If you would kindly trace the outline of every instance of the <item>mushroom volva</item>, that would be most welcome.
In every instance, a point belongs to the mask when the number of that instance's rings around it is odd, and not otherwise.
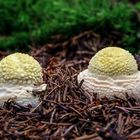
[[[128,51],[118,47],[106,47],[98,52],[92,57],[90,61],[87,69],[79,73],[78,77],[78,81],[80,84],[81,80],[84,80],[82,86],[85,91],[85,93],[89,93],[87,95],[91,97],[96,93],[99,98],[105,97],[105,96],[111,99],[115,96],[125,99],[126,97],[126,93],[131,97],[133,97],[138,100],[140,100],[140,71],[138,71],[138,67],[136,61],[131,53]]]
[[[46,89],[46,84],[44,84],[43,79],[42,68],[40,65],[33,57],[23,53],[13,53],[15,54],[11,54],[4,58],[0,61],[0,105],[1,105],[10,98],[14,98],[16,102],[22,105],[26,105],[30,104],[32,105],[36,105],[38,102],[39,97],[34,95],[33,92],[34,91],[40,91],[38,92],[45,91]]]

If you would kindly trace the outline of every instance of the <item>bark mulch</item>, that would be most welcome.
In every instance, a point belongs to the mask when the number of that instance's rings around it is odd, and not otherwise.
[[[119,44],[119,43],[115,37],[117,33],[113,33],[109,36],[103,37],[90,31],[88,31],[73,37],[67,41],[62,41],[61,43],[47,44],[40,48],[35,48],[31,47],[31,51],[29,53],[37,59],[41,63],[43,67],[44,79],[47,84],[47,91],[40,94],[40,103],[32,109],[30,105],[26,107],[21,106],[11,100],[7,101],[1,109],[0,107],[0,139],[13,140],[17,139],[20,140],[28,139],[41,140],[67,140],[71,139],[78,140],[140,140],[140,103],[137,103],[133,98],[127,97],[127,100],[123,100],[116,97],[116,99],[110,101],[106,98],[98,100],[95,95],[92,101],[87,97],[85,96],[84,92],[81,87],[82,82],[78,85],[76,78],[78,73],[87,67],[88,63],[90,59],[97,51],[105,46]],[[6,53],[0,52],[0,55],[3,56],[7,55]],[[59,36],[55,36],[55,40],[62,38]],[[140,63],[140,58],[137,54],[136,58]]]

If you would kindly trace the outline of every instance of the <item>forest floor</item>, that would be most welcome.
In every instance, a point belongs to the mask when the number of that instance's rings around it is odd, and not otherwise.
[[[69,39],[64,41],[62,37],[58,35],[54,37],[55,41],[54,44],[47,44],[39,48],[31,47],[29,54],[35,57],[39,61],[43,68],[44,80],[47,84],[47,91],[40,94],[40,103],[33,109],[30,105],[26,107],[19,105],[11,100],[7,101],[1,109],[0,107],[0,139],[4,139],[13,140],[17,139],[20,140],[29,139],[40,140],[68,140],[70,139],[81,140],[140,140],[140,103],[136,102],[133,98],[127,97],[127,100],[123,100],[117,97],[113,100],[110,101],[106,98],[100,99],[100,100],[95,97],[94,96],[92,101],[87,97],[85,96],[84,92],[81,87],[81,84],[78,84],[76,79],[79,72],[86,68],[90,59],[97,51],[106,46],[119,45],[118,37],[118,33],[114,32],[108,36],[103,36],[89,31],[80,34]],[[0,56],[3,57],[7,55],[7,52],[0,52]],[[140,65],[140,57],[136,56],[137,61]],[[61,42],[57,40],[62,40]]]

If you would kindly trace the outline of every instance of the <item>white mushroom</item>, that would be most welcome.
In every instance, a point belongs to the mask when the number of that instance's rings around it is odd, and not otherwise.
[[[4,105],[2,104],[10,98],[11,98],[15,99],[16,102],[22,105],[26,105],[30,104],[34,106],[35,105],[38,103],[38,99],[39,97],[34,95],[33,93],[34,91],[38,92],[45,91],[46,89],[46,84],[43,84],[43,80],[42,76],[43,76],[42,72],[42,68],[38,62],[31,56],[27,55],[29,54],[18,53],[14,53],[14,54],[9,55],[1,60],[0,63],[0,105]]]
[[[140,71],[138,71],[137,63],[132,54],[131,54],[127,51],[121,48],[115,47],[108,47],[101,50],[93,56],[89,63],[88,69],[85,70],[79,73],[78,77],[78,81],[80,84],[81,80],[84,80],[82,86],[85,91],[86,95],[90,96],[91,99],[95,93],[96,93],[99,98],[105,97],[105,96],[111,99],[115,96],[125,99],[127,93],[130,97],[134,97],[135,99],[140,100]]]

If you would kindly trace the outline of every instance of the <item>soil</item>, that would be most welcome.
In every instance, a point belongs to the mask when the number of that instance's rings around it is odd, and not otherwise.
[[[29,105],[26,107],[18,104],[10,99],[0,109],[0,139],[11,140],[27,140],[31,139],[36,140],[68,140],[70,139],[79,140],[136,140],[140,139],[140,103],[136,102],[134,99],[127,96],[127,100],[123,100],[117,97],[113,100],[109,100],[105,97],[99,100],[94,95],[92,101],[87,97],[86,97],[82,88],[81,87],[82,81],[79,85],[76,79],[79,72],[86,68],[90,59],[97,51],[106,46],[119,45],[118,37],[119,37],[118,33],[113,32],[108,36],[103,36],[90,31],[87,31],[71,38],[67,40],[63,40],[60,35],[53,37],[56,41],[54,44],[47,44],[41,47],[36,48],[32,47],[29,54],[35,57],[39,61],[43,68],[44,80],[47,84],[47,91],[40,94],[40,102],[37,106],[33,108]],[[1,58],[8,54],[5,52],[0,52]],[[140,64],[140,57],[136,55],[137,62]],[[60,43],[56,40],[62,40]]]

